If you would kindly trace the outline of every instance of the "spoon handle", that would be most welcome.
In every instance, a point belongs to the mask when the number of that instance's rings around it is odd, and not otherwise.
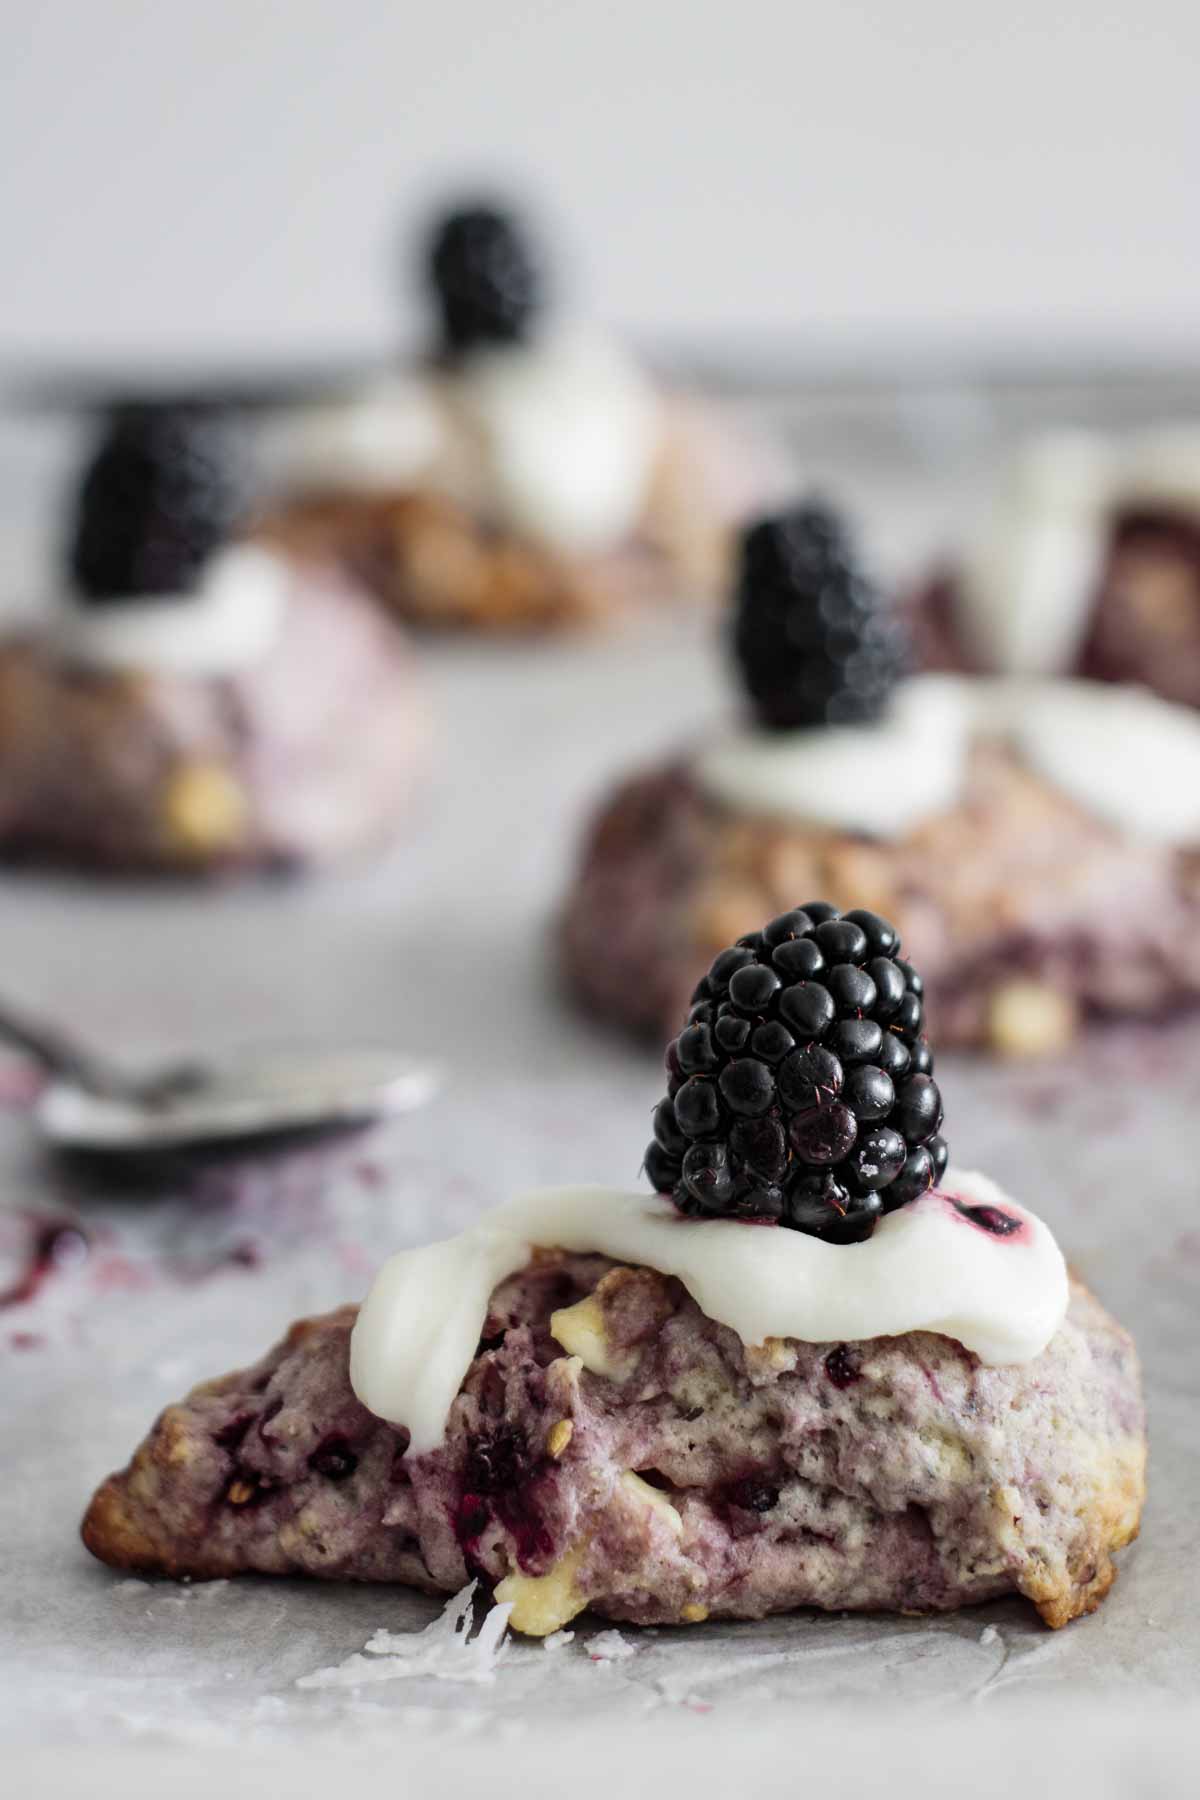
[[[113,1094],[122,1084],[119,1077],[80,1045],[53,1027],[31,1018],[14,1008],[6,1001],[0,1001],[0,1039],[30,1056],[46,1073],[67,1077],[94,1094]]]

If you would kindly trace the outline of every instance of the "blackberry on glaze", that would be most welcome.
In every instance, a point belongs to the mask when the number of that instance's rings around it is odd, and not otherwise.
[[[244,471],[226,423],[206,409],[144,403],[122,407],[113,415],[81,481],[67,560],[70,579],[79,597],[99,605],[136,597],[175,595],[193,590],[209,557],[228,539],[242,511],[245,498]]]
[[[447,214],[436,226],[430,245],[428,263],[429,276],[440,315],[445,346],[453,354],[478,345],[518,342],[528,338],[543,301],[542,273],[535,255],[518,223],[508,213],[489,205],[472,205]]]
[[[881,1216],[915,1199],[939,1180],[947,1164],[941,1100],[924,1036],[922,979],[902,956],[898,932],[885,919],[861,908],[842,914],[825,902],[812,902],[786,913],[719,954],[696,989],[686,1024],[667,1050],[668,1093],[654,1113],[654,1140],[646,1152],[645,1171],[656,1191],[670,1194],[681,1212],[692,1217],[722,1216],[774,1222],[836,1243],[856,1242],[870,1235]]]
[[[856,565],[854,553],[834,512],[812,501],[753,525],[744,536],[734,600],[733,648],[760,724],[773,730],[871,722],[880,716],[896,683],[910,665],[909,645],[904,627]]]

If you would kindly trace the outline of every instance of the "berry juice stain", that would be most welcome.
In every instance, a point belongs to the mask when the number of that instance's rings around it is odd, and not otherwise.
[[[553,1554],[554,1544],[530,1492],[535,1470],[531,1468],[523,1434],[503,1428],[488,1437],[478,1439],[471,1447],[464,1472],[464,1487],[455,1513],[455,1529],[461,1547],[468,1558],[476,1553],[480,1538],[493,1518],[512,1536],[518,1565],[528,1572]]]
[[[56,1274],[78,1267],[88,1256],[91,1246],[83,1230],[71,1220],[35,1219],[31,1221],[33,1228],[33,1239],[24,1268],[15,1281],[0,1292],[0,1307],[11,1307],[27,1304],[35,1299],[47,1281]]]
[[[994,1206],[986,1204],[971,1206],[954,1196],[947,1196],[956,1213],[969,1223],[998,1239],[1012,1239],[1021,1235],[1024,1229],[1024,1221]]]

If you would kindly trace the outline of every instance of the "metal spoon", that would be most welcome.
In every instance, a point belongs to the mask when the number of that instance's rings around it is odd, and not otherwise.
[[[52,1146],[61,1150],[131,1157],[211,1151],[280,1136],[343,1129],[412,1110],[428,1102],[440,1082],[434,1067],[388,1049],[365,1047],[267,1048],[241,1051],[210,1061],[173,1064],[135,1076],[57,1030],[0,1003],[0,1038],[27,1053],[50,1077],[34,1105],[35,1122]]]

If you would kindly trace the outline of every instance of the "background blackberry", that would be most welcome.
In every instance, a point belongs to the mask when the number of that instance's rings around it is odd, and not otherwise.
[[[226,421],[206,410],[138,404],[121,409],[112,419],[81,481],[67,560],[70,582],[82,597],[97,603],[186,592],[195,587],[206,561],[228,538],[240,516],[245,498],[244,469]]]
[[[733,641],[735,653],[760,722],[772,730],[869,722],[879,717],[897,680],[910,665],[907,630],[855,565],[853,553],[837,517],[822,505],[810,503],[752,526],[744,536],[734,602]]]
[[[543,302],[543,284],[540,266],[518,223],[502,210],[486,205],[477,205],[450,212],[434,229],[429,251],[429,276],[440,315],[445,346],[456,353],[477,345],[522,341],[528,338]]]
[[[863,909],[842,913],[816,901],[782,915],[719,954],[696,990],[686,1024],[667,1050],[668,1094],[656,1109],[645,1169],[652,1184],[688,1215],[767,1219],[839,1243],[868,1237],[880,1216],[916,1198],[942,1177],[949,1153],[939,1132],[943,1108],[923,1030],[921,977],[900,955],[899,933],[884,918]]]

